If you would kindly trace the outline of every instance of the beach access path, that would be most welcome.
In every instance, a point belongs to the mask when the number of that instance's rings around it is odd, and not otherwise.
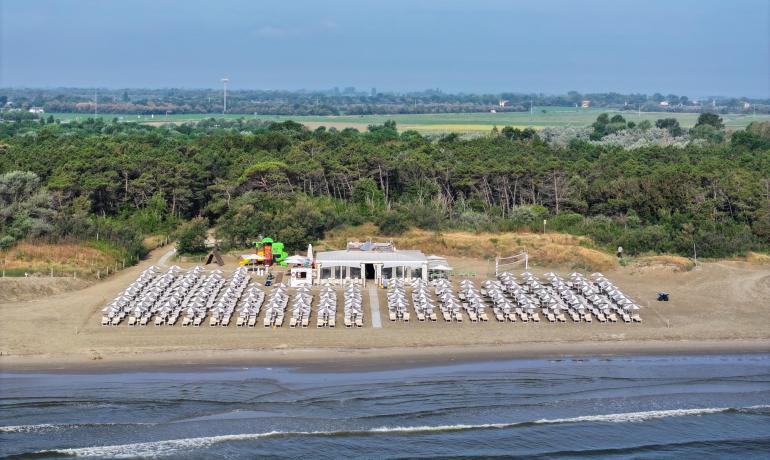
[[[382,324],[380,316],[380,312],[379,297],[377,287],[371,284],[368,288],[370,310],[371,312],[372,328],[382,328]]]

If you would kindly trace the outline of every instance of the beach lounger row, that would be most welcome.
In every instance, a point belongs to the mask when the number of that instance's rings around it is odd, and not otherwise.
[[[313,296],[310,288],[303,285],[297,289],[292,299],[292,315],[290,319],[290,328],[295,328],[300,325],[303,328],[307,328],[309,323],[311,312],[311,307]]]
[[[255,285],[252,284],[248,287],[247,292],[239,308],[239,315],[236,321],[236,327],[255,327],[259,313],[265,298],[264,292]]]
[[[391,321],[401,320],[405,322],[409,322],[410,316],[407,306],[408,305],[404,281],[399,279],[395,279],[388,282],[387,295],[387,304],[390,322]]]
[[[117,326],[128,314],[133,307],[136,300],[140,298],[145,291],[148,290],[155,280],[159,275],[158,267],[152,266],[141,272],[138,278],[128,286],[114,299],[102,309],[102,319],[101,324],[104,326]]]
[[[434,291],[436,298],[439,304],[439,308],[446,323],[454,321],[459,322],[463,321],[461,310],[463,308],[455,293],[451,282],[446,279],[439,279],[435,281]]]
[[[480,292],[473,281],[465,279],[460,282],[460,291],[458,296],[465,311],[472,323],[476,323],[480,321],[484,322],[488,321],[488,316],[486,312],[486,305]]]
[[[325,327],[334,328],[336,323],[337,299],[337,291],[328,283],[324,283],[320,290],[319,297],[319,303],[317,313],[317,328]]]
[[[427,283],[421,279],[413,280],[412,287],[412,299],[416,317],[417,317],[418,321],[426,321],[437,322],[437,316],[435,312],[435,303],[432,297]]]
[[[360,285],[355,282],[345,283],[343,288],[344,296],[344,314],[343,319],[345,327],[350,328],[354,326],[357,327],[363,327],[363,305]]]
[[[251,279],[247,267],[240,267],[234,271],[228,285],[217,300],[215,305],[211,312],[209,320],[209,327],[221,326],[225,327],[229,326],[231,318],[239,302]]]
[[[540,316],[537,311],[541,301],[536,296],[531,294],[528,288],[524,285],[520,284],[512,274],[506,272],[499,275],[497,282],[485,283],[482,294],[490,297],[494,306],[495,318],[499,321],[506,321],[515,322],[519,320],[523,322],[540,322]]]
[[[289,298],[287,291],[287,286],[283,283],[279,283],[274,285],[269,294],[263,309],[265,314],[263,321],[264,327],[282,327],[284,319],[285,313]]]

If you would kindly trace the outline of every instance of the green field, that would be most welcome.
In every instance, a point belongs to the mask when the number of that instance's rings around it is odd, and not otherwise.
[[[414,114],[392,115],[333,116],[287,116],[232,114],[177,114],[148,116],[140,115],[100,114],[99,117],[107,119],[117,118],[122,121],[133,121],[145,123],[176,123],[191,122],[213,117],[230,119],[245,118],[274,121],[293,120],[307,125],[312,128],[320,126],[333,126],[337,128],[351,127],[362,129],[371,124],[381,124],[388,120],[395,120],[400,130],[413,129],[423,132],[475,132],[491,130],[495,126],[499,127],[508,126],[540,128],[550,126],[566,126],[581,127],[590,125],[599,114],[610,111],[596,108],[586,109],[578,109],[566,107],[535,107],[532,112],[484,113]],[[620,112],[629,121],[655,120],[669,117],[678,119],[682,127],[692,127],[700,114],[694,113],[634,112]],[[727,128],[742,128],[754,121],[770,121],[770,115],[760,115],[728,114],[721,115]],[[53,113],[54,117],[64,120],[82,120],[95,115],[72,113]]]

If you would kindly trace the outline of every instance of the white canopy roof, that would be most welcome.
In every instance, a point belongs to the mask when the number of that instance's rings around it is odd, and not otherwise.
[[[288,264],[304,264],[310,260],[307,257],[299,255],[294,255],[284,259],[283,261]]]
[[[404,266],[409,267],[418,268],[427,263],[427,258],[421,251],[411,250],[397,250],[390,252],[364,251],[355,251],[342,250],[338,251],[332,251],[318,252],[316,256],[316,260],[320,266],[325,267],[346,266],[357,267],[363,264],[382,264],[384,268],[391,267]]]
[[[450,271],[454,270],[450,266],[442,264],[438,264],[440,265],[430,266],[429,268],[430,270],[445,271]]]

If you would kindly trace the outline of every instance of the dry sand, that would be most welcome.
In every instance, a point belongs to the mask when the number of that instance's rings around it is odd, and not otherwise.
[[[463,323],[391,323],[386,320],[380,329],[371,328],[368,297],[364,295],[366,323],[364,329],[317,329],[209,327],[191,328],[173,327],[100,327],[101,308],[148,266],[159,261],[168,248],[152,251],[149,259],[108,279],[79,290],[50,295],[35,300],[0,302],[0,369],[67,368],[109,368],[114,366],[147,365],[263,364],[280,365],[312,364],[322,368],[368,366],[376,362],[400,366],[486,358],[634,354],[770,351],[770,266],[740,262],[707,263],[689,272],[675,272],[666,267],[623,268],[604,273],[642,306],[643,324],[529,323]],[[482,280],[488,262],[469,259],[450,259],[454,265],[476,270]],[[668,291],[671,295],[671,302],[655,302],[656,291]],[[380,290],[380,316],[387,319],[384,291]]]
[[[34,276],[32,277],[12,277],[0,278],[0,303],[24,301],[55,295],[66,292],[83,289],[93,283],[89,281],[78,278],[68,277],[56,277]]]

